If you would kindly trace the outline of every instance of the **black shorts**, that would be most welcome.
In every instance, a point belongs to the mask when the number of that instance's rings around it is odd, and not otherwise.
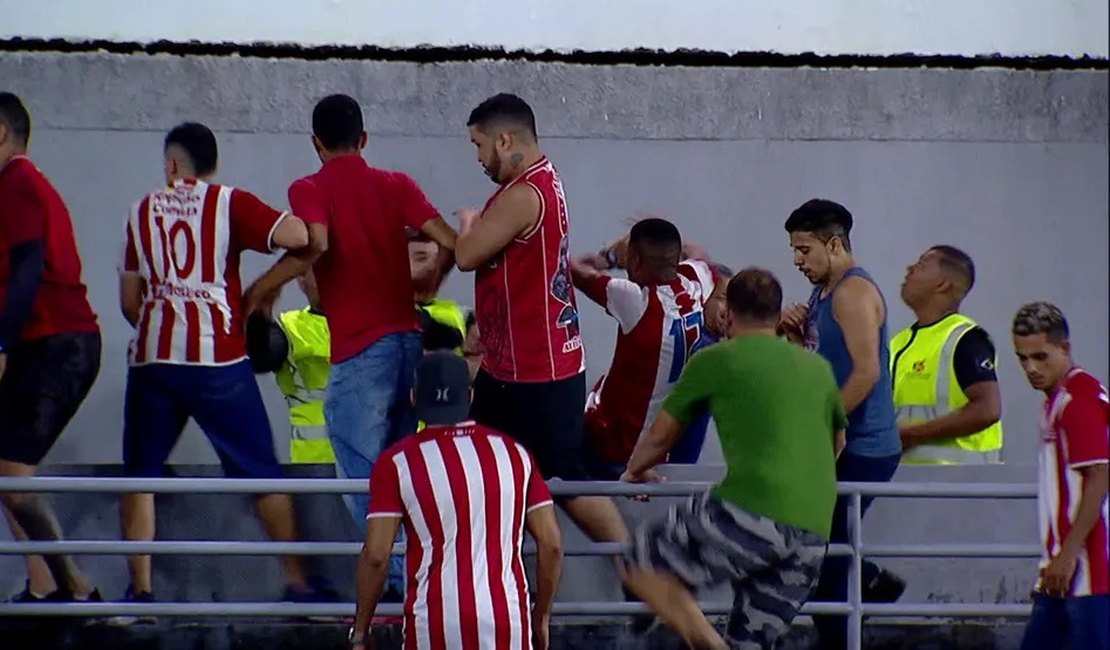
[[[99,372],[101,357],[101,338],[99,333],[65,333],[46,337],[22,343],[8,351],[6,368],[0,382],[0,458],[33,466],[41,462],[77,411],[93,385]]]
[[[586,385],[584,372],[560,381],[533,383],[502,382],[480,369],[473,384],[474,394],[470,417],[478,423],[510,436],[522,444],[533,456],[545,479],[558,478],[565,480],[590,480],[584,464],[583,426]]]

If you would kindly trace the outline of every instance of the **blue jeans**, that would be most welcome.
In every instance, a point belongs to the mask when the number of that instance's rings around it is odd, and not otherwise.
[[[415,370],[422,353],[420,334],[415,332],[389,334],[376,341],[356,356],[332,366],[325,396],[324,409],[329,435],[336,457],[338,474],[346,478],[368,479],[376,460],[387,447],[415,431],[417,420],[411,401]],[[345,501],[358,530],[365,535],[369,496],[368,491],[345,496]],[[402,591],[404,582],[403,559],[399,556],[392,556],[388,585]]]
[[[878,457],[870,457],[853,454],[845,450],[837,461],[836,468],[837,480],[841,482],[889,482],[899,466],[901,454]],[[814,595],[814,601],[844,602],[847,598],[850,557],[826,557]],[[839,650],[847,646],[847,619],[843,616],[826,616],[814,616],[814,623],[821,641],[821,647],[827,650]],[[834,511],[829,543],[849,543],[850,537],[849,508],[851,501],[850,496],[842,496],[837,499]],[[864,585],[873,580],[879,568],[870,563],[865,563],[863,581]],[[861,520],[874,498],[862,497],[861,502]]]
[[[1078,650],[1110,648],[1110,595],[1104,595],[1063,598],[1050,597],[1039,593],[1034,595],[1033,608],[1022,641],[1021,650],[1063,649]]]
[[[248,361],[244,360],[227,366],[210,367],[157,363],[129,368],[125,393],[123,444],[124,475],[130,477],[164,477],[165,465],[189,418],[194,419],[213,445],[227,476],[234,478],[277,478],[283,475],[275,453],[270,423],[255,376]]]

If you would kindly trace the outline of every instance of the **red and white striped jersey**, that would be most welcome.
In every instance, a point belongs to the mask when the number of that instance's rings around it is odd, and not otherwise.
[[[1108,462],[1110,443],[1108,436],[1108,389],[1087,372],[1077,367],[1068,372],[1058,389],[1045,403],[1041,425],[1042,439],[1039,460],[1039,520],[1044,549],[1042,568],[1059,552],[1077,514],[1083,487],[1081,468]],[[1110,594],[1110,537],[1108,503],[1104,497],[1099,519],[1079,555],[1071,596]]]
[[[608,373],[601,377],[587,398],[586,417],[588,435],[594,450],[605,462],[626,463],[641,432],[652,423],[690,356],[699,348],[702,342],[704,303],[713,292],[714,280],[710,267],[703,261],[686,261],[679,265],[679,275],[671,281],[653,286],[642,286],[625,279],[598,275],[580,287],[589,298],[603,307],[618,322],[618,333],[612,362]]]
[[[496,379],[507,382],[531,383],[559,381],[582,373],[585,367],[576,298],[569,271],[567,203],[562,183],[555,168],[546,157],[542,157],[517,178],[499,188],[486,203],[483,213],[508,189],[520,183],[531,187],[540,199],[540,213],[536,224],[527,232],[513,239],[505,248],[475,271],[475,313],[484,350],[483,368]]]
[[[530,603],[522,555],[523,533],[526,513],[552,503],[551,495],[529,453],[518,443],[488,428],[469,422],[453,426],[430,426],[386,450],[375,464],[370,481],[369,517],[402,517],[407,535],[406,566],[407,581],[404,623],[405,650],[529,650],[533,647],[530,625]]]
[[[244,322],[241,310],[242,288],[239,270],[241,252],[248,250],[271,254],[272,234],[285,215],[246,191],[192,179],[176,181],[173,185],[147,195],[132,207],[127,222],[121,272],[138,274],[146,283],[143,303],[128,357],[132,366],[153,363],[211,366],[230,365],[246,357]]]

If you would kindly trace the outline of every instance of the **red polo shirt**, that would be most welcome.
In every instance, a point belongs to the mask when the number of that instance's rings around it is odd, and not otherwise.
[[[31,313],[21,332],[21,340],[26,341],[64,333],[98,332],[97,318],[88,301],[86,287],[82,280],[82,266],[68,209],[60,195],[37,167],[25,156],[16,156],[0,169],[0,306],[5,301],[10,275],[9,250],[16,245],[38,239],[43,241],[45,266],[40,287],[33,302]]]
[[[329,249],[314,265],[322,311],[327,314],[331,336],[331,359],[334,364],[354,357],[380,338],[391,333],[418,331],[407,245],[406,226],[419,231],[425,223],[439,215],[416,183],[406,174],[370,167],[360,155],[347,155],[331,159],[316,173],[296,181],[289,187],[289,201],[292,212],[308,223],[326,225]]]

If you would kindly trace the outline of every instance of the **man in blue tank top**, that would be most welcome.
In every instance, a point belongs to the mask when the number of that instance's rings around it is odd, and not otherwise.
[[[785,222],[796,266],[815,287],[807,304],[794,304],[784,311],[779,330],[792,340],[820,354],[832,365],[848,420],[847,445],[837,461],[838,481],[865,482],[888,482],[892,477],[900,461],[901,445],[893,400],[886,318],[887,310],[883,295],[869,274],[855,264],[849,236],[853,223],[852,214],[840,203],[814,198],[796,209]],[[849,558],[842,557],[826,559],[814,597],[823,601],[845,601]],[[891,601],[900,596],[905,583],[868,562],[863,577],[864,598],[869,601]],[[824,649],[835,650],[846,647],[846,618],[821,616],[814,619]],[[838,498],[829,543],[849,542],[848,498]],[[870,505],[871,499],[862,499],[864,511]]]

